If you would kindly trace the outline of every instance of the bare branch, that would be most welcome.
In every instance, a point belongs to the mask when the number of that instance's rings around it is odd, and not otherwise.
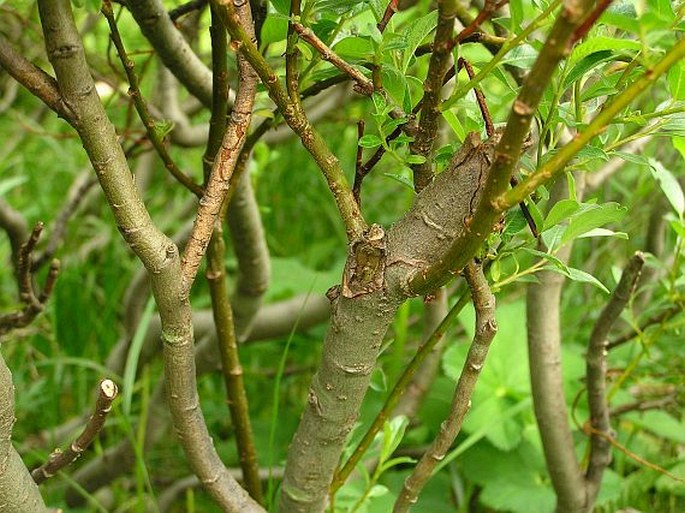
[[[590,460],[586,475],[589,497],[593,503],[599,489],[603,473],[611,459],[611,446],[607,439],[599,434],[605,434],[611,438],[609,415],[609,409],[606,397],[606,377],[607,335],[630,299],[640,274],[644,261],[643,253],[636,252],[625,267],[619,283],[613,292],[608,302],[598,317],[589,340],[586,358],[586,380],[590,413],[590,425],[592,429],[590,448]]]

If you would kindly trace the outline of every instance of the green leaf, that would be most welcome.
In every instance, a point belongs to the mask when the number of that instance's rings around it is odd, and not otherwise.
[[[685,100],[685,63],[679,60],[669,71],[667,77],[669,88],[674,99],[679,100]]]
[[[452,129],[456,136],[459,141],[462,142],[464,141],[466,136],[466,132],[463,126],[455,114],[452,110],[448,110],[442,113],[444,118]]]
[[[521,25],[521,22],[524,18],[524,12],[522,0],[512,0],[509,2],[511,17],[511,30],[517,33],[520,29]]]
[[[401,105],[404,103],[405,95],[408,89],[406,80],[403,74],[398,69],[391,65],[386,65],[384,64],[381,71],[381,78],[384,89],[388,92],[395,102],[396,104]]]
[[[650,157],[648,160],[652,174],[664,193],[670,203],[678,215],[682,217],[685,212],[685,197],[679,183],[672,173],[663,166],[660,162]]]
[[[414,191],[414,185],[412,179],[403,174],[393,173],[383,173],[383,175],[394,180],[410,189],[410,190]]]
[[[529,44],[523,44],[516,47],[509,52],[501,62],[504,64],[508,64],[512,66],[529,70],[537,58],[539,52]]]
[[[290,0],[270,0],[271,4],[273,5],[277,12],[285,16],[289,16],[290,8]]]
[[[612,51],[612,53],[623,52],[630,50],[637,52],[641,50],[640,42],[625,38],[615,38],[604,36],[595,36],[588,39],[576,47],[569,58],[569,64],[574,66],[582,60],[594,53],[605,51]]]
[[[261,30],[261,40],[262,44],[269,44],[285,40],[287,36],[287,31],[288,23],[287,18],[278,14],[272,13],[267,16]]]
[[[556,225],[561,221],[566,219],[577,212],[580,208],[580,204],[576,201],[571,199],[565,199],[557,202],[550,210],[545,220],[541,231],[545,231]]]
[[[617,222],[623,219],[627,212],[627,208],[621,206],[617,203],[608,203],[601,205],[593,204],[587,205],[583,205],[578,213],[572,216],[566,229],[561,237],[560,246],[572,240],[589,231],[607,224]]]
[[[16,187],[24,183],[28,180],[27,176],[23,175],[18,176],[10,177],[4,180],[0,181],[0,197],[2,197],[10,191]]]
[[[409,422],[407,417],[403,415],[400,415],[388,421],[386,421],[383,427],[383,438],[379,458],[380,462],[385,462],[391,456],[402,440]]]
[[[359,139],[358,144],[360,147],[367,148],[373,148],[378,147],[382,145],[382,139],[378,136],[374,134],[366,134]]]
[[[145,338],[155,307],[155,303],[154,298],[150,297],[147,302],[139,323],[134,334],[129,351],[127,355],[123,376],[122,389],[123,393],[122,408],[124,414],[130,415],[131,404],[135,385],[136,371],[138,367],[139,358]]]
[[[336,43],[333,49],[343,59],[351,61],[365,60],[373,56],[373,48],[370,39],[367,37],[347,37]]]
[[[437,24],[437,11],[435,10],[410,24],[405,34],[407,46],[404,51],[400,68],[404,74],[416,50],[427,36],[434,30]]]
[[[548,268],[548,269],[563,275],[574,281],[580,282],[589,283],[604,291],[605,293],[609,294],[610,292],[606,286],[594,276],[582,270],[570,267],[566,267],[566,269],[562,269],[557,267]]]
[[[409,164],[422,164],[426,162],[426,158],[425,157],[421,155],[412,154],[408,156],[407,155],[406,162]]]
[[[629,238],[627,233],[623,232],[617,232],[604,228],[596,228],[579,236],[579,238],[604,237],[612,237],[626,240]]]
[[[565,77],[563,87],[565,89],[569,87],[573,83],[588,72],[601,64],[601,63],[612,60],[614,52],[610,50],[600,50],[602,51],[595,52],[585,57],[578,62]]]

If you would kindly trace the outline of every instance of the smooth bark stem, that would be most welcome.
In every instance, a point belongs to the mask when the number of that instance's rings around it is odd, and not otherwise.
[[[529,284],[527,292],[527,320],[528,352],[534,408],[548,470],[557,498],[557,512],[580,512],[586,503],[586,493],[584,480],[575,451],[575,446],[569,422],[568,412],[563,385],[560,321],[560,301],[564,279],[562,275],[548,271],[537,273],[538,282]],[[566,182],[558,181],[552,188],[550,206],[567,196]],[[571,249],[570,243],[555,255],[562,261],[568,261]],[[583,196],[582,181],[575,190],[579,202]]]

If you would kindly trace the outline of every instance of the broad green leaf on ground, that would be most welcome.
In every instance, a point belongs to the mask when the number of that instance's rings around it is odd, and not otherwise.
[[[545,513],[554,511],[555,497],[551,488],[547,483],[543,454],[528,441],[522,442],[515,450],[503,451],[484,441],[469,449],[463,456],[461,465],[463,474],[480,485],[483,489],[479,500],[485,505],[497,511],[511,511],[517,513]]]
[[[672,467],[668,468],[668,471],[682,480],[678,482],[669,476],[665,475],[660,475],[656,481],[656,488],[660,491],[674,494],[682,497],[685,496],[685,461],[681,461]]]
[[[323,294],[333,285],[340,282],[342,270],[342,262],[329,271],[318,271],[307,267],[294,258],[287,258],[271,257],[271,264],[273,281],[266,295],[266,301],[282,299],[299,294],[306,294],[310,292],[314,294]]]

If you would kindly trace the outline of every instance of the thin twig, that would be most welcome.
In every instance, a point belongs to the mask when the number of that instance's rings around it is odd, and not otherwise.
[[[352,191],[355,199],[361,210],[361,188],[363,180],[368,173],[370,169],[365,169],[362,159],[363,157],[363,150],[362,146],[358,144],[357,146],[355,166],[355,177]],[[363,137],[365,124],[363,120],[359,120],[357,124],[357,140],[359,141]]]
[[[327,45],[322,41],[307,27],[298,22],[292,24],[293,29],[306,41],[319,52],[322,58],[350,77],[356,83],[355,88],[361,93],[368,96],[372,94],[375,89],[372,81],[354,67],[341,58]]]
[[[97,184],[96,178],[91,176],[90,170],[76,178],[68,194],[67,200],[61,210],[50,232],[50,236],[44,250],[33,259],[32,266],[33,271],[40,269],[48,261],[52,258],[62,242],[64,238],[68,224],[88,192]]]
[[[613,0],[599,0],[595,8],[575,31],[569,43],[569,48],[578,41],[585,37],[589,31],[601,15],[609,6]]]
[[[385,29],[391,19],[398,11],[399,0],[390,0],[389,3],[384,12],[381,19],[377,25],[378,30],[382,33]]]
[[[31,474],[36,484],[40,484],[71,463],[78,458],[92,442],[100,432],[111,409],[111,405],[118,392],[116,384],[111,379],[104,379],[98,385],[98,395],[93,413],[82,433],[64,451],[57,449],[51,453],[46,462],[41,466],[33,470]]]
[[[209,0],[192,0],[175,8],[170,10],[168,14],[170,19],[175,22],[179,18],[194,11],[198,11],[205,7]]]
[[[599,488],[604,470],[610,462],[611,456],[610,446],[605,437],[595,435],[595,433],[603,433],[608,435],[610,431],[609,410],[606,395],[606,338],[610,330],[630,299],[640,274],[644,261],[644,255],[638,251],[630,260],[626,266],[619,282],[606,305],[598,317],[589,340],[586,359],[586,381],[590,414],[590,424],[593,433],[590,446],[590,460],[586,474],[586,479],[592,496],[594,497]]]
[[[5,334],[15,329],[24,327],[31,323],[44,309],[46,303],[52,293],[60,267],[59,260],[52,260],[42,291],[36,290],[34,283],[34,275],[32,271],[32,255],[43,228],[43,223],[37,223],[28,239],[22,246],[19,252],[17,266],[17,279],[19,291],[19,299],[25,305],[22,310],[0,316],[0,336]]]
[[[619,336],[607,343],[607,350],[613,349],[639,336],[649,327],[656,324],[662,324],[683,310],[683,304],[676,304],[665,310],[664,311],[650,317],[641,323],[638,329],[634,329],[623,335]]]
[[[481,265],[472,262],[465,268],[464,273],[470,289],[476,314],[474,337],[457,384],[448,416],[441,426],[438,434],[428,450],[421,458],[410,476],[405,480],[404,485],[394,505],[393,513],[404,513],[416,502],[421,491],[430,478],[437,464],[443,459],[459,432],[471,404],[471,398],[485,361],[492,341],[497,331],[495,316],[495,299],[489,287]]]
[[[167,169],[176,180],[198,197],[202,197],[203,189],[186,174],[180,170],[169,154],[164,141],[158,130],[140,90],[138,77],[134,69],[134,62],[129,58],[120,35],[110,0],[104,0],[101,10],[107,21],[110,29],[111,39],[115,46],[129,83],[129,95],[133,100],[137,112],[142,121],[149,139]]]

